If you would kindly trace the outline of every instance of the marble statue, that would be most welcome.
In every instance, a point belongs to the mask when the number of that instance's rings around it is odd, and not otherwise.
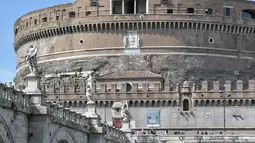
[[[37,59],[36,61],[37,51],[37,47],[33,47],[33,45],[31,45],[28,50],[28,52],[26,56],[25,57],[27,64],[30,70],[31,74],[37,75],[38,74]]]
[[[92,89],[92,77],[93,79],[92,74],[91,72],[88,76],[87,80],[86,91],[86,95],[88,102],[92,102],[92,97],[91,99],[92,95],[91,93]]]
[[[127,121],[128,119],[128,102],[127,101],[123,101],[123,105],[121,109],[121,114],[123,118],[123,121]]]
[[[128,41],[128,37],[126,36],[124,36],[123,39],[124,48],[127,48]]]

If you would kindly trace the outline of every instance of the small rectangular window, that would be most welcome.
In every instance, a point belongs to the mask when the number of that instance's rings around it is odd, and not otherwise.
[[[225,8],[226,12],[225,10],[225,16],[230,16],[230,8]]]
[[[87,11],[86,14],[86,16],[91,16],[91,12],[89,11]]]
[[[173,14],[171,13],[173,13],[173,9],[167,9],[167,13]]]
[[[60,20],[60,16],[56,16],[56,20]]]

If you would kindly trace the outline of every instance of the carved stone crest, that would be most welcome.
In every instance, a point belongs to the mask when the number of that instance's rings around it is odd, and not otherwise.
[[[127,31],[127,35],[123,37],[123,42],[124,48],[138,48],[142,46],[143,44],[143,42],[141,38],[137,35],[137,31]]]

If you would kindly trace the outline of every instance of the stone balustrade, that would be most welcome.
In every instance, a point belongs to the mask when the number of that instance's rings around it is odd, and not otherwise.
[[[0,101],[1,106],[7,107],[9,108],[13,108],[11,109],[16,110],[28,113],[30,112],[29,101],[29,96],[25,94],[26,93],[14,89],[14,87],[5,85],[1,83],[0,84],[0,97],[1,103]]]
[[[52,111],[48,114],[51,116],[52,116],[52,121],[58,123],[58,124],[62,124],[69,127],[80,130],[84,132],[89,132],[90,126],[88,124],[88,117],[87,119],[84,115],[76,113],[76,112],[58,105],[54,103],[48,102],[47,104],[48,108]]]

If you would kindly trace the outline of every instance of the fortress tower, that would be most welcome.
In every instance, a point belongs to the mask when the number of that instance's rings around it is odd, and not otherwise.
[[[14,29],[15,37],[14,46],[17,56],[17,73],[15,79],[16,86],[21,89],[24,87],[24,78],[29,71],[23,58],[31,44],[39,47],[37,57],[39,69],[43,78],[41,84],[50,101],[57,102],[67,107],[73,108],[78,111],[84,112],[87,101],[85,94],[87,74],[93,71],[97,73],[94,89],[94,98],[98,107],[98,113],[108,122],[112,122],[112,106],[114,102],[127,100],[129,105],[129,114],[131,122],[131,128],[137,129],[154,127],[159,130],[167,129],[178,130],[194,129],[192,131],[209,129],[218,130],[225,128],[234,132],[238,129],[253,133],[255,114],[254,88],[255,54],[254,50],[255,44],[255,2],[242,0],[103,0],[78,0],[74,2],[42,9],[31,12],[21,17],[16,21]],[[223,105],[227,105],[224,109],[223,117]],[[223,94],[227,99],[221,98]]]

